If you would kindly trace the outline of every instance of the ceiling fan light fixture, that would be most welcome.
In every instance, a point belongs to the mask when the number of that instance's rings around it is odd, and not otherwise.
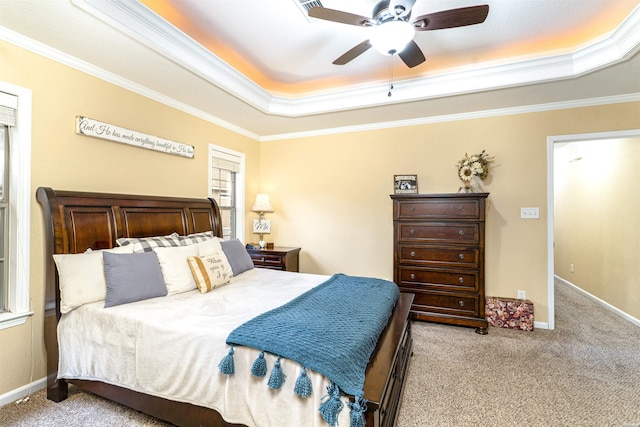
[[[370,38],[370,42],[373,47],[381,53],[385,55],[392,55],[400,53],[414,37],[415,33],[415,28],[408,22],[401,20],[391,20],[380,24],[372,28],[372,33]]]

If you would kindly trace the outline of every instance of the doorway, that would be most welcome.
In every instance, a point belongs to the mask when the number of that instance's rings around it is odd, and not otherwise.
[[[555,155],[556,151],[561,144],[584,141],[593,141],[611,139],[640,138],[640,129],[633,130],[580,134],[552,136],[547,137],[547,169],[548,173],[547,186],[548,228],[547,233],[548,251],[548,261],[547,265],[548,273],[548,329],[555,329],[555,310],[554,293],[555,287],[554,283],[555,273],[555,244],[554,221],[555,211],[554,194],[555,183],[554,179],[555,171]]]

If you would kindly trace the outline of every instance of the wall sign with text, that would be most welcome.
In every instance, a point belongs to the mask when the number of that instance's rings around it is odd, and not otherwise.
[[[193,158],[195,150],[193,146],[146,134],[81,116],[76,116],[76,133],[82,135],[94,137],[135,146],[190,158]]]

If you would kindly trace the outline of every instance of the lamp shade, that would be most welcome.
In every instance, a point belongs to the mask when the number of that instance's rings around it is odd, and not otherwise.
[[[258,212],[262,213],[267,212],[274,212],[274,211],[270,203],[269,196],[261,193],[256,195],[256,198],[253,206],[251,210],[254,212]]]

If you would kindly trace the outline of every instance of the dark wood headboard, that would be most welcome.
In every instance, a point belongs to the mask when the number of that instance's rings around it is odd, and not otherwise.
[[[219,207],[213,199],[203,199],[80,192],[72,191],[60,191],[44,187],[39,187],[35,196],[43,208],[45,239],[45,274],[46,290],[45,313],[45,343],[47,350],[48,395],[50,399],[59,401],[55,394],[61,393],[66,395],[66,384],[59,386],[57,379],[58,346],[56,333],[57,323],[60,318],[60,297],[57,273],[52,255],[82,253],[89,248],[96,249],[112,248],[116,246],[116,239],[123,237],[143,237],[168,235],[174,232],[183,235],[212,230],[216,236],[222,237],[222,227]]]

